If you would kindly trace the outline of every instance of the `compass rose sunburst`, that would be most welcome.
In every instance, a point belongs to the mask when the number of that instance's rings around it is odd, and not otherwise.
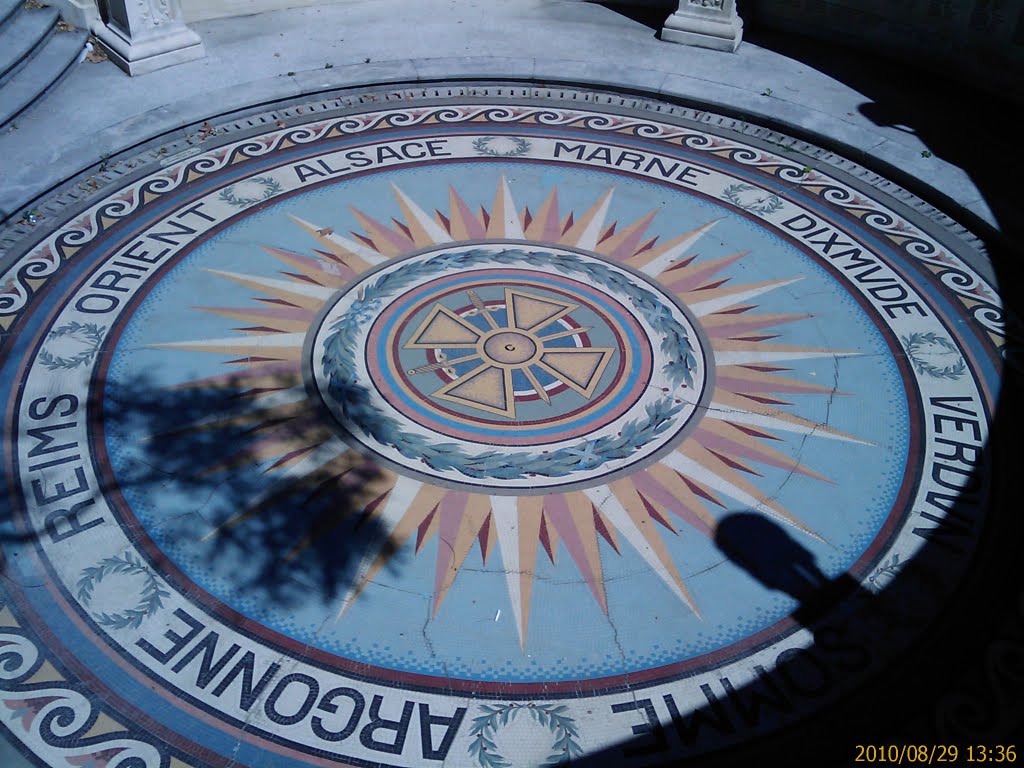
[[[192,387],[241,386],[250,392],[251,410],[227,421],[261,426],[259,440],[208,470],[225,471],[243,462],[268,461],[277,485],[218,529],[235,526],[287,492],[319,486],[355,471],[363,460],[351,442],[380,459],[380,475],[360,491],[358,506],[382,524],[397,547],[415,536],[417,552],[434,536],[441,540],[435,567],[433,611],[436,615],[475,542],[486,560],[498,545],[521,642],[526,642],[534,567],[541,545],[552,559],[563,543],[602,610],[607,609],[599,541],[634,548],[679,600],[699,615],[699,597],[691,594],[663,540],[682,525],[710,537],[717,526],[713,510],[740,503],[811,537],[820,537],[757,485],[760,464],[828,483],[827,479],[772,445],[789,437],[860,442],[856,437],[786,411],[787,395],[836,395],[833,389],[786,375],[785,361],[848,355],[843,351],[772,343],[774,328],[803,320],[807,315],[759,313],[756,298],[794,282],[790,279],[738,285],[729,274],[746,252],[704,261],[693,248],[717,221],[708,221],[663,243],[645,235],[655,213],[625,225],[609,221],[613,189],[580,215],[560,213],[555,189],[536,213],[516,207],[507,181],[500,179],[492,207],[474,212],[452,188],[449,212],[430,215],[395,186],[401,217],[389,226],[353,209],[364,232],[344,236],[329,227],[292,217],[320,246],[305,254],[263,245],[284,267],[278,276],[214,273],[258,292],[254,306],[203,308],[248,324],[234,337],[184,341],[163,346],[233,355],[232,372],[190,383]],[[389,559],[382,541],[381,552],[366,552],[356,580],[339,604],[343,614]],[[313,334],[310,376],[336,423],[327,424],[305,392],[303,346]],[[288,554],[293,557],[313,541],[309,536]]]

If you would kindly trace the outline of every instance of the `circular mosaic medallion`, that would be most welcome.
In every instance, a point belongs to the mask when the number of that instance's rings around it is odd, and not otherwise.
[[[308,356],[316,389],[346,435],[374,455],[424,478],[488,489],[487,493],[550,493],[553,488],[606,482],[613,473],[627,472],[679,442],[709,393],[707,369],[696,329],[679,306],[650,281],[611,262],[563,249],[526,250],[521,243],[482,243],[470,250],[462,247],[433,250],[388,266],[345,288],[310,335]]]
[[[958,584],[980,531],[989,480],[977,470],[998,388],[1002,314],[994,290],[964,259],[968,249],[849,177],[635,102],[630,109],[465,94],[434,102],[403,98],[394,108],[358,103],[302,125],[211,139],[197,155],[171,159],[85,205],[19,252],[0,279],[6,494],[14,503],[0,615],[0,691],[11,737],[49,765],[460,765],[552,764],[650,733],[646,751],[619,755],[624,763],[710,752],[798,720],[878,671],[920,633]],[[899,585],[899,610],[885,602]]]

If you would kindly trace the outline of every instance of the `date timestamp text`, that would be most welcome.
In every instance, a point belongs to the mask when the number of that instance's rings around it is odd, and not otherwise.
[[[946,764],[958,762],[973,763],[1011,764],[1017,762],[1016,745],[970,745],[961,747],[956,745],[926,744],[856,745],[854,762],[861,763],[914,764]]]

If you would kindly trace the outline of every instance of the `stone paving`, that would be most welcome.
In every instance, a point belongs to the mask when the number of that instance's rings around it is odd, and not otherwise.
[[[911,763],[934,744],[951,763],[1010,757],[1020,719],[1019,641],[1024,605],[1010,560],[1019,532],[1002,467],[1014,405],[1016,344],[996,247],[871,168],[746,119],[595,88],[449,81],[298,97],[164,135],[60,186],[6,230],[0,314],[5,418],[0,642],[0,719],[19,759],[46,766],[545,765],[733,764],[751,759],[789,759],[797,764],[851,764],[869,743]]]

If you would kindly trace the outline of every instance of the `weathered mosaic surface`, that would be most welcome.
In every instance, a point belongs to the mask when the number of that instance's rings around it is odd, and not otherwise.
[[[3,541],[7,579],[0,588],[0,718],[13,741],[50,766],[544,765],[612,748],[630,738],[623,764],[712,751],[800,719],[872,673],[907,643],[960,580],[980,525],[959,528],[946,560],[905,589],[908,608],[895,620],[873,600],[923,548],[950,537],[946,518],[981,518],[988,480],[976,472],[998,387],[1002,321],[996,293],[942,237],[893,204],[798,158],[658,115],[576,105],[452,100],[361,108],[219,144],[156,169],[54,227],[0,277],[5,490],[13,508]]]

